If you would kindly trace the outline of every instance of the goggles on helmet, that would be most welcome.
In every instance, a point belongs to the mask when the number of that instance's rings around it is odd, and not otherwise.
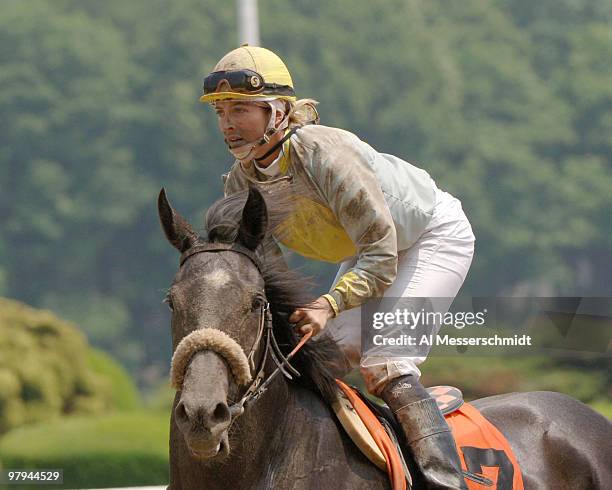
[[[293,88],[287,85],[281,85],[273,83],[265,83],[264,78],[255,71],[247,69],[242,70],[222,71],[214,72],[205,77],[203,83],[203,91],[204,95],[210,94],[216,92],[219,85],[222,81],[226,81],[233,91],[251,94],[262,94],[295,96]]]

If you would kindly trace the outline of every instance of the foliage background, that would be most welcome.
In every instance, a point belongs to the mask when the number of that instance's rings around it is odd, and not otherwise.
[[[374,0],[370,2],[306,0],[282,2],[259,0],[262,44],[277,51],[290,67],[299,95],[319,99],[323,124],[350,129],[380,151],[395,154],[428,170],[441,187],[460,198],[477,237],[476,256],[463,292],[475,295],[541,295],[612,296],[612,63],[611,0],[483,1]],[[231,2],[195,0],[166,1],[0,0],[0,294],[53,310],[81,327],[91,342],[124,363],[142,388],[157,386],[166,376],[170,356],[169,317],[162,300],[176,268],[176,255],[161,234],[156,214],[156,193],[164,185],[175,207],[200,228],[205,208],[222,195],[220,176],[232,163],[216,130],[214,114],[197,101],[202,78],[223,54],[236,46],[235,7]],[[309,263],[306,269],[317,276],[321,291],[330,286],[335,266]],[[609,363],[586,366],[605,373]]]
[[[36,310],[18,302],[0,298],[0,435],[19,426],[52,420],[64,415],[97,415],[115,410],[131,410],[137,406],[139,397],[133,382],[125,371],[106,354],[89,346],[81,333],[76,327],[61,320],[48,311]]]

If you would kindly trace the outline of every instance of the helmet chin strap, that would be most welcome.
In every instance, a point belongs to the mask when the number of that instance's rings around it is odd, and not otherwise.
[[[238,147],[232,148],[228,146],[230,153],[238,160],[242,162],[247,162],[253,159],[254,155],[259,147],[269,142],[269,137],[266,133],[260,140],[255,142],[251,142],[244,145]],[[224,141],[228,144],[227,140]]]
[[[256,158],[254,158],[255,162],[261,162],[265,160],[276,152],[287,140],[291,138],[291,137],[299,128],[295,127],[290,130],[278,141],[263,155]]]
[[[276,114],[278,110],[275,104],[276,100],[265,102],[271,110],[270,118],[262,138],[256,141],[247,143],[241,146],[233,148],[229,147],[229,142],[225,140],[229,150],[235,158],[241,162],[248,162],[254,159],[254,156],[259,147],[269,143],[271,137],[280,131],[284,131],[288,126],[289,120],[287,111],[283,113],[283,118],[277,127],[275,127]]]

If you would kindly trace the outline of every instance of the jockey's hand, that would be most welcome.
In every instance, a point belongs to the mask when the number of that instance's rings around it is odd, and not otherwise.
[[[300,335],[304,335],[310,331],[313,331],[313,336],[319,334],[325,327],[328,320],[334,316],[334,312],[328,300],[322,296],[305,307],[296,309],[289,318],[289,321],[296,324],[296,332]]]

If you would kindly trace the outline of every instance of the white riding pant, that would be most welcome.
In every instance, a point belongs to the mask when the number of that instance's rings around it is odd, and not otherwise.
[[[414,297],[441,298],[435,304],[435,310],[443,314],[447,312],[465,279],[472,261],[475,239],[471,226],[458,199],[436,187],[436,202],[431,221],[424,233],[413,246],[398,253],[398,267],[396,279],[383,296],[389,298],[403,298]],[[328,321],[325,329],[338,343],[348,362],[347,370],[359,367],[369,392],[377,396],[389,381],[401,375],[413,374],[418,378],[421,374],[418,367],[427,357],[362,355],[361,344],[361,307],[342,312],[335,318]],[[356,257],[341,264],[333,284],[356,263]],[[440,327],[432,326],[432,331],[424,333],[436,334]]]

